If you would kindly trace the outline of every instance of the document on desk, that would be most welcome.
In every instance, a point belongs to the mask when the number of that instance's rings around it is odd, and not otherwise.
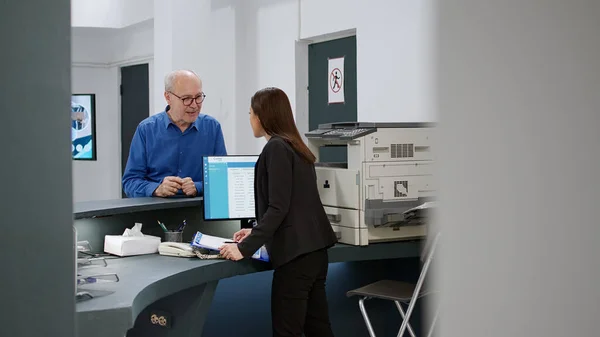
[[[192,245],[201,248],[212,250],[219,250],[219,247],[226,243],[231,243],[232,241],[224,238],[203,234],[201,232],[197,232],[192,242]]]
[[[198,231],[195,235],[191,243],[193,247],[201,248],[205,249],[218,251],[220,246],[227,243],[233,243],[230,239],[223,238],[204,234]],[[269,261],[268,253],[263,245],[251,258],[263,261]]]

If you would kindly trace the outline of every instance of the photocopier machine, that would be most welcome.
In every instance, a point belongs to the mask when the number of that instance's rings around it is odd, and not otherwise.
[[[377,242],[407,240],[420,238],[426,235],[427,224],[417,221],[409,221],[406,214],[411,214],[425,204],[435,203],[436,189],[434,178],[434,154],[432,150],[432,139],[435,125],[431,123],[378,123],[344,122],[319,125],[317,129],[305,134],[310,149],[317,158],[316,168],[317,182],[322,203],[340,243],[363,246]],[[319,148],[328,146],[346,147],[347,162],[322,162],[319,157]]]

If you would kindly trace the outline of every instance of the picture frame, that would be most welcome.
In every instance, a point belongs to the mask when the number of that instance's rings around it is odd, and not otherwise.
[[[71,132],[72,144],[71,148],[73,160],[92,161],[97,161],[96,138],[96,95],[92,93],[77,93],[72,95],[71,100]]]

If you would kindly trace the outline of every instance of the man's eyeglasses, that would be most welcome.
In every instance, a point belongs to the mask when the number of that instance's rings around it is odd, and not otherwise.
[[[169,93],[173,95],[181,100],[185,106],[190,106],[194,100],[196,103],[197,104],[201,104],[204,100],[206,96],[203,92],[199,95],[195,97],[185,97],[183,98],[169,91]]]

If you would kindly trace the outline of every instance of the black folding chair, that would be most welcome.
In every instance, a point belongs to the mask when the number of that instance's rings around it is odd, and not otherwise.
[[[430,246],[426,245],[423,256],[424,262],[420,275],[416,284],[409,283],[390,280],[381,280],[347,292],[347,297],[356,296],[360,296],[359,303],[359,307],[370,335],[372,337],[376,337],[364,304],[365,300],[372,299],[377,299],[394,301],[402,318],[402,323],[397,337],[403,337],[407,329],[411,337],[416,337],[414,332],[410,324],[410,318],[414,309],[417,300],[422,297],[433,293],[435,291],[424,289],[423,285],[429,268],[431,264],[440,235],[439,231],[435,235]],[[431,337],[439,314],[439,305],[436,309],[427,337]],[[403,310],[402,304],[408,304],[406,312]]]

